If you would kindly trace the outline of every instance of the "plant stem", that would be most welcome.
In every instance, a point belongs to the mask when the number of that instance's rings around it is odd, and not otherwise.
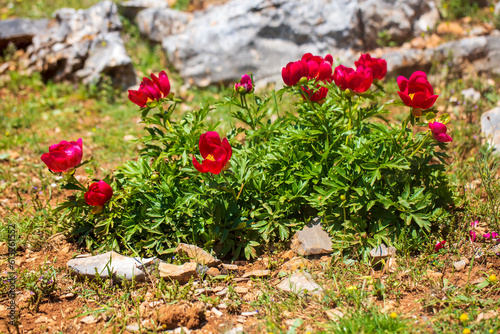
[[[424,143],[427,139],[429,136],[430,138],[430,130],[421,141],[417,148],[414,151],[409,157],[410,158],[412,157],[420,150]]]

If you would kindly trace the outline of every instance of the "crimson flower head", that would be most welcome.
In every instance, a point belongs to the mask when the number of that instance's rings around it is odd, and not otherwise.
[[[444,246],[446,242],[447,241],[442,240],[444,241],[441,241],[436,244],[434,250],[435,248],[435,252],[437,252],[444,247]]]
[[[321,87],[317,84],[316,89],[310,89],[304,86],[301,87],[303,94],[312,102],[316,102],[320,104],[322,104],[327,96],[328,90],[326,87]]]
[[[165,71],[159,72],[159,77],[157,77],[153,74],[151,74],[151,79],[144,77],[140,85],[138,90],[129,90],[128,93],[129,100],[137,105],[142,108],[145,107],[148,102],[157,101],[162,98],[166,97],[170,92],[170,83],[167,75]]]
[[[41,160],[45,163],[50,170],[55,173],[66,172],[70,170],[80,164],[83,155],[82,146],[82,140],[81,138],[76,141],[67,142],[69,141],[62,141],[58,144],[52,145],[49,148],[49,153],[45,153],[41,156]]]
[[[475,241],[477,237],[476,232],[472,230],[471,229],[469,233],[471,242],[475,242]]]
[[[373,82],[373,74],[371,69],[367,67],[363,66],[358,67],[355,72],[355,69],[345,67],[344,65],[339,65],[334,69],[333,79],[336,85],[340,87],[343,91],[348,89],[357,93],[362,93],[368,90]]]
[[[113,191],[111,187],[104,181],[100,180],[100,181],[93,183],[89,186],[89,190],[84,194],[84,198],[87,204],[93,206],[103,206],[113,195]]]
[[[282,78],[286,85],[291,86],[296,85],[303,78],[309,80],[314,78],[318,81],[331,81],[333,58],[330,54],[324,57],[318,56],[314,56],[310,53],[307,53],[302,56],[301,60],[288,63],[282,70]]]
[[[222,170],[229,167],[229,160],[232,155],[232,149],[226,137],[221,141],[219,134],[213,131],[209,131],[209,132],[202,134],[199,141],[199,150],[204,160],[200,164],[194,156],[192,160],[194,166],[199,172],[204,173],[220,174]]]
[[[235,84],[234,88],[237,93],[244,94],[251,93],[253,90],[253,86],[251,78],[248,74],[244,74],[241,78],[239,82]]]
[[[426,73],[420,71],[416,71],[410,76],[409,80],[400,75],[397,79],[398,86],[400,90],[398,93],[404,104],[407,106],[418,109],[429,109],[436,101],[439,95],[434,95],[434,91],[432,85],[428,82]]]
[[[497,239],[499,236],[500,235],[496,232],[492,232],[490,233],[485,234],[484,233],[483,238],[488,239],[492,238],[493,239]]]
[[[370,54],[362,54],[359,59],[359,60],[355,62],[355,66],[358,67],[363,66],[371,69],[373,74],[373,78],[375,79],[379,79],[380,80],[384,78],[387,72],[387,61],[381,58],[372,58]]]
[[[430,124],[429,122],[429,127],[431,130],[433,136],[437,141],[442,142],[451,142],[452,138],[445,132],[447,132],[447,128],[444,124],[437,122],[431,122]]]

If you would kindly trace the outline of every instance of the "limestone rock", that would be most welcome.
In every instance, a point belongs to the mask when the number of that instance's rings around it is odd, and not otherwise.
[[[500,106],[490,110],[486,112],[481,115],[481,131],[488,143],[494,147],[497,153],[500,152]]]
[[[46,30],[49,20],[45,19],[35,20],[29,19],[16,18],[12,19],[0,20],[0,52],[10,43],[14,44],[17,49],[25,48],[32,43],[33,36],[41,31]]]
[[[145,281],[147,278],[145,271],[141,270],[141,266],[153,263],[158,260],[155,257],[146,259],[140,258],[135,258],[124,256],[113,251],[111,251],[98,255],[72,259],[67,262],[67,266],[73,276],[94,278],[97,272],[102,279],[110,278],[131,280],[134,276],[136,281]]]
[[[135,83],[135,74],[131,59],[127,53],[122,39],[119,32],[110,32],[98,36],[92,41],[84,68],[75,73],[77,77],[82,79],[82,82],[86,84],[95,83],[100,80],[101,75],[110,75],[113,87],[119,87],[123,90],[127,89],[131,83]]]
[[[135,85],[135,73],[133,69],[131,60],[127,54],[119,33],[122,27],[117,11],[117,7],[112,1],[104,1],[84,10],[77,10],[69,8],[61,8],[54,13],[52,21],[47,29],[39,32],[33,37],[33,41],[26,51],[27,58],[24,65],[29,72],[36,71],[40,72],[44,78],[56,81],[81,79],[86,82],[95,82],[99,79],[101,74],[112,76],[115,87],[123,89]]]
[[[312,255],[323,254],[327,254],[332,253],[332,243],[330,237],[326,232],[322,230],[321,225],[321,218],[317,217],[312,220],[308,225],[303,228],[303,230],[297,232],[293,237],[291,243],[291,249],[299,255],[303,256]]]
[[[392,40],[401,43],[434,26],[439,16],[434,0],[312,0],[308,1],[296,0],[264,0],[246,1],[232,0],[222,5],[211,7],[204,11],[196,13],[181,32],[165,36],[162,41],[162,46],[168,55],[174,66],[185,80],[198,86],[203,86],[213,83],[232,83],[240,78],[243,73],[252,72],[255,80],[267,82],[280,80],[281,68],[291,61],[297,60],[306,52],[324,56],[328,53],[336,54],[347,48],[364,49],[376,47],[379,33],[386,32]]]
[[[464,260],[460,260],[462,261],[457,261],[453,263],[453,265],[457,271],[463,270],[467,264],[468,263]]]
[[[141,34],[147,36],[152,42],[161,43],[164,38],[171,35],[182,33],[185,29],[187,24],[192,17],[192,14],[190,14],[167,8],[150,8],[142,11],[138,14],[136,20]]]
[[[252,270],[254,271],[247,272],[244,274],[243,274],[242,278],[259,277],[263,277],[268,276],[271,274],[270,270]]]
[[[189,281],[192,277],[196,278],[198,277],[197,268],[197,264],[192,262],[186,263],[182,265],[178,265],[170,264],[162,262],[159,265],[158,269],[161,277],[179,281],[179,283],[183,284]]]
[[[130,0],[128,1],[124,1],[118,5],[120,13],[125,17],[131,20],[135,19],[139,12],[149,8],[168,8],[168,1],[164,0]]]
[[[323,296],[323,291],[322,287],[317,284],[309,273],[303,272],[295,272],[289,277],[285,278],[282,282],[277,285],[278,288],[284,291],[296,293],[300,294],[305,293],[311,294],[319,297]]]
[[[189,257],[191,262],[196,262],[196,263],[210,267],[216,266],[222,262],[217,259],[206,251],[201,248],[194,245],[186,244],[181,242],[176,249],[176,252],[180,255]]]
[[[394,247],[390,247],[388,248],[385,244],[381,244],[370,251],[370,255],[372,258],[372,263],[377,263],[381,260],[390,257],[395,257],[396,253],[396,248]]]
[[[233,271],[238,270],[238,266],[234,264],[223,264],[223,268],[227,270]]]

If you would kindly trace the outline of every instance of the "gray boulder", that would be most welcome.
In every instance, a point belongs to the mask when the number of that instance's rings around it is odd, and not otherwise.
[[[148,278],[144,267],[151,265],[158,261],[156,258],[148,258],[130,257],[124,256],[113,251],[93,256],[87,255],[79,256],[66,262],[72,276],[77,276],[81,278],[87,277],[91,279],[96,277],[98,274],[102,279],[113,278],[119,280],[132,280],[133,278],[137,281],[144,281]]]
[[[25,48],[32,43],[33,36],[41,31],[45,30],[50,20],[44,19],[37,20],[27,19],[16,18],[12,19],[0,20],[0,54],[6,46],[10,43],[14,44],[17,49]]]
[[[168,2],[165,0],[128,0],[130,1],[125,1],[119,4],[119,10],[122,15],[127,18],[131,20],[135,19],[138,13],[143,10],[149,8],[168,8]]]
[[[33,38],[33,44],[27,48],[27,71],[39,71],[45,79],[51,79],[55,81],[80,79],[87,83],[98,81],[101,74],[108,74],[113,76],[113,82],[116,87],[126,88],[135,84],[135,75],[131,61],[126,52],[119,34],[122,27],[118,14],[116,5],[110,1],[105,1],[84,10],[78,10],[67,8],[57,10],[54,14],[54,18],[48,29],[37,34]]]
[[[192,16],[191,14],[167,8],[160,9],[150,8],[142,11],[136,16],[136,21],[140,31],[143,35],[147,36],[149,40],[160,44],[165,36],[182,33],[185,29],[186,25]]]
[[[243,73],[252,72],[256,80],[274,81],[288,61],[298,60],[304,53],[309,52],[323,56],[328,53],[336,54],[347,48],[364,49],[375,46],[378,34],[385,31],[396,41],[401,42],[409,39],[422,31],[422,27],[433,27],[438,16],[434,1],[406,0],[312,0],[308,1],[296,0],[267,0],[245,1],[232,0],[223,5],[212,7],[203,12],[197,12],[181,32],[166,36],[162,41],[162,45],[182,77],[199,86],[220,82],[231,83],[240,78]]]
[[[500,36],[475,36],[477,37],[466,38],[441,44],[434,48],[421,49],[401,48],[387,48],[380,51],[376,56],[384,58],[387,62],[387,75],[390,76],[402,75],[407,77],[417,70],[428,72],[431,67],[433,61],[440,62],[450,62],[459,71],[465,64],[471,64],[476,71],[500,74]],[[343,60],[348,64],[353,64],[359,55],[355,54]]]

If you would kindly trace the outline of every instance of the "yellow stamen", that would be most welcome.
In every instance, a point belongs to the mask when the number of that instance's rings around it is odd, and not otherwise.
[[[213,155],[211,154],[209,154],[206,158],[206,159],[211,161],[215,161],[215,159]]]
[[[413,98],[415,94],[416,93],[411,93],[413,94],[408,94],[411,100],[413,100]]]

